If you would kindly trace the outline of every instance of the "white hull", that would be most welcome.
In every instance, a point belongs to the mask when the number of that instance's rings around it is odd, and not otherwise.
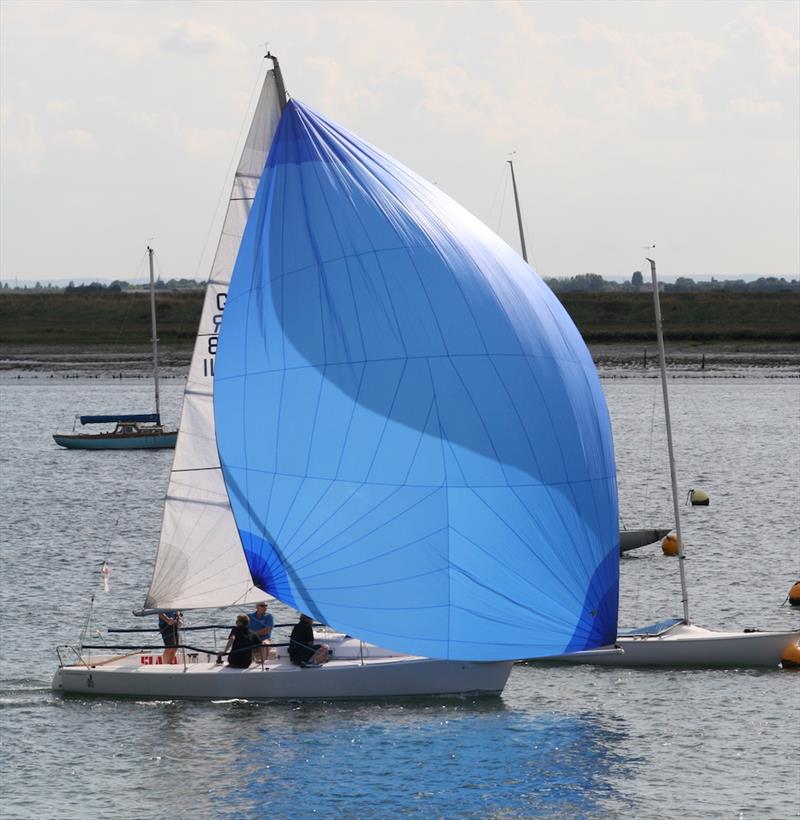
[[[55,673],[52,684],[54,690],[73,694],[154,698],[304,700],[359,699],[468,694],[496,695],[502,692],[512,667],[512,662],[483,663],[434,660],[411,656],[371,658],[335,659],[319,668],[300,668],[281,658],[240,670],[216,662],[206,656],[186,665],[151,665],[141,663],[140,653],[124,656],[91,658],[86,664],[62,666]]]
[[[618,667],[723,668],[778,667],[783,650],[800,639],[800,631],[782,632],[717,632],[691,624],[679,623],[655,635],[641,635],[619,636],[616,645],[622,652],[608,652],[615,647],[605,647],[596,651],[590,651],[539,659],[546,662],[601,665]]]

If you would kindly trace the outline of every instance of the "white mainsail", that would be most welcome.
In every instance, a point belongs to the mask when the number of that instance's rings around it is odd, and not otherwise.
[[[282,110],[282,80],[273,68],[267,72],[251,125],[235,175],[221,235],[213,262],[184,396],[179,432],[166,498],[160,540],[145,609],[183,609],[227,606],[251,602],[265,597],[265,593],[253,584],[229,504],[218,457],[213,406],[213,379],[216,344],[229,283],[248,216]]]

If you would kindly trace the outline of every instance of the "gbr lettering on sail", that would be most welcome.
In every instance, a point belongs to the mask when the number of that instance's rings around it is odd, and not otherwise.
[[[217,350],[219,332],[227,296],[227,291],[220,291],[215,296],[215,304],[216,312],[212,314],[211,319],[213,328],[211,333],[207,337],[207,346],[203,360],[203,373],[204,377],[213,378],[214,374],[214,363]]]

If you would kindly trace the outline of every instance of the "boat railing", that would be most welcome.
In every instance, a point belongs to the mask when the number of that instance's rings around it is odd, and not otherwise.
[[[229,630],[233,628],[232,624],[229,623],[225,624],[208,624],[192,626],[180,626],[180,632],[218,629],[225,629]],[[127,633],[160,632],[158,625],[153,627],[121,628],[109,627],[106,631],[109,633]],[[272,625],[274,629],[289,628],[295,626],[295,622],[291,623],[281,623]],[[318,627],[324,627],[326,625],[314,622],[313,626]]]
[[[66,644],[56,647],[60,668],[68,665],[65,655],[69,651],[75,655],[79,664],[92,668],[147,652],[157,651],[163,652],[165,648],[163,644],[136,643],[132,644],[89,644],[85,643],[78,647]],[[197,655],[204,654],[210,658],[215,657],[220,660],[231,653],[219,650],[216,646],[216,634],[214,648],[197,646],[193,644],[180,642],[173,648],[183,650],[185,666],[187,652]],[[108,628],[106,632],[119,634],[142,633],[155,633],[161,630],[157,627],[145,627],[141,628]],[[230,624],[207,624],[203,625],[181,627],[180,632],[226,629],[231,629]],[[123,652],[124,654],[116,655],[112,658],[96,661],[84,655],[83,650],[101,650],[114,653]],[[269,649],[288,648],[293,642],[291,638],[285,641],[270,642]],[[360,648],[358,660],[364,666],[364,644],[359,640]],[[275,624],[274,628],[288,628],[294,626],[294,623]],[[98,637],[103,637],[98,632]]]

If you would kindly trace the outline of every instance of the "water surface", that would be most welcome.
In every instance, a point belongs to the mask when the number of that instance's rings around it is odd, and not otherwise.
[[[140,626],[130,613],[143,602],[159,532],[161,509],[172,452],[93,453],[58,449],[49,436],[81,412],[149,411],[151,399],[147,380],[51,379],[28,377],[0,381],[2,579],[0,586],[2,680],[0,684],[0,796],[3,818],[258,817],[699,817],[783,818],[798,815],[800,772],[796,719],[800,702],[800,674],[783,671],[664,671],[516,666],[501,699],[418,699],[396,703],[305,704],[149,702],[56,696],[49,691],[57,644],[75,642],[95,601],[89,635],[106,626]],[[712,496],[709,508],[683,507],[692,619],[710,627],[799,628],[800,612],[780,605],[800,570],[800,381],[768,378],[768,370],[741,378],[677,379],[670,386],[681,492],[699,486]],[[605,378],[617,450],[622,519],[630,527],[672,525],[659,383],[651,378]],[[649,546],[622,559],[621,624],[630,627],[681,613],[676,562]],[[177,421],[182,381],[164,382],[165,419]],[[98,569],[106,558],[112,567],[110,592],[104,594]]]

